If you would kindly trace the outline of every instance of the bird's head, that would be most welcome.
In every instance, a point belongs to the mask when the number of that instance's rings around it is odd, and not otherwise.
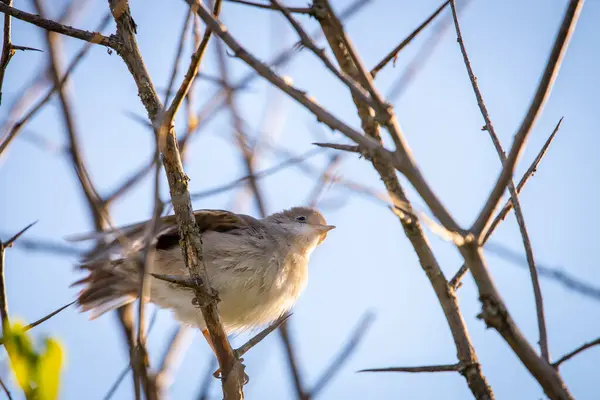
[[[266,218],[270,222],[278,224],[281,228],[290,233],[302,241],[306,245],[313,248],[322,243],[325,239],[329,231],[336,227],[332,225],[328,225],[320,212],[314,209],[306,207],[295,207],[272,215]]]

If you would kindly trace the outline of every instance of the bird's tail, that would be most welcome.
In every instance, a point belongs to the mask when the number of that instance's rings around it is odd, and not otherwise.
[[[117,260],[113,261],[105,261],[89,263],[84,263],[76,268],[88,271],[88,275],[82,279],[75,282],[70,286],[86,285],[78,294],[77,303],[82,311],[91,311],[90,319],[94,319],[109,311],[111,311],[130,303],[136,300],[138,292],[138,285],[139,269],[135,263],[125,260]]]

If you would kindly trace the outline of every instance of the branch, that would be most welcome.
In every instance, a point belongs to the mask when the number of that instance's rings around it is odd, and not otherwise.
[[[336,35],[344,46],[345,52],[353,64],[354,75],[368,92],[376,105],[375,110],[377,122],[385,126],[396,146],[394,165],[398,170],[402,172],[422,198],[436,217],[447,230],[462,235],[463,231],[443,205],[431,188],[427,183],[416,165],[392,108],[389,104],[385,103],[382,97],[374,85],[371,75],[367,72],[345,32],[340,20],[333,11],[328,0],[315,0],[317,21],[328,20],[328,28],[332,34]],[[360,146],[362,143],[357,142]]]
[[[571,37],[577,23],[584,1],[580,0],[571,0],[563,18],[562,23],[535,95],[531,103],[528,111],[516,134],[509,154],[495,185],[478,217],[470,230],[478,239],[486,229],[493,215],[500,203],[503,194],[514,172],[517,163],[523,151],[528,137],[534,124],[541,112],[551,92],[552,87],[557,76]]]
[[[228,2],[232,3],[245,5],[257,8],[273,10],[277,10],[278,8],[276,6],[265,4],[256,3],[248,1],[240,0],[225,0]],[[314,14],[312,7],[286,7],[290,12],[298,14],[302,14],[311,16]]]
[[[189,4],[198,6],[197,12],[199,16],[215,34],[219,36],[235,54],[259,74],[286,93],[291,97],[307,108],[316,115],[319,121],[323,122],[335,130],[339,131],[357,143],[361,145],[370,151],[381,153],[386,157],[391,158],[390,152],[386,150],[377,142],[371,138],[365,136],[350,127],[321,107],[304,92],[289,84],[287,80],[281,77],[265,64],[254,57],[233,38],[224,25],[214,18],[206,8],[195,0],[185,0]]]
[[[168,126],[165,139],[166,144],[162,151],[164,165],[168,180],[173,205],[182,240],[181,246],[186,266],[192,278],[198,281],[202,280],[206,285],[200,290],[195,290],[195,297],[198,303],[202,297],[216,299],[216,293],[210,287],[202,254],[202,240],[194,216],[188,189],[188,178],[185,174],[178,148],[176,134],[173,126]],[[150,77],[146,69],[135,38],[135,26],[126,0],[108,0],[117,25],[117,35],[123,43],[120,49],[119,54],[127,65],[138,88],[139,94],[153,125],[161,125],[163,108]],[[215,300],[201,305],[201,311],[215,349],[216,355],[223,374],[222,386],[225,399],[243,399],[244,366],[236,359],[221,322]]]
[[[24,331],[27,331],[37,326],[58,314],[59,313],[72,305],[76,303],[76,301],[73,301],[55,310],[43,317],[29,324],[24,327]],[[4,345],[4,338],[0,338],[0,345]]]
[[[529,179],[533,176],[536,171],[539,164],[546,153],[561,125],[563,119],[561,118],[552,133],[546,141],[544,145],[528,169],[523,175],[517,186],[517,193],[520,193]],[[490,226],[483,236],[482,245],[485,245],[497,227],[505,218],[513,207],[512,199],[509,199],[501,211],[499,212]],[[459,289],[461,280],[468,270],[467,264],[463,264],[451,280],[450,285],[455,289]]]
[[[457,300],[454,290],[449,286],[438,261],[435,256],[418,218],[407,218],[397,213],[398,218],[419,260],[420,265],[428,278],[442,308],[453,338],[459,360],[463,365],[467,365],[463,374],[472,393],[479,399],[493,399],[493,393],[482,372]],[[413,215],[412,207],[400,183],[393,165],[385,159],[375,154],[370,157],[371,163],[378,173],[394,203],[403,205],[399,209],[406,210],[408,214]],[[343,33],[326,17],[331,14],[326,14],[325,18],[318,19],[340,67],[350,75],[358,78],[359,72],[353,60],[348,53],[342,37]],[[362,123],[363,130],[371,137],[380,142],[381,138],[380,129],[371,109],[365,104],[354,98],[355,105]]]
[[[165,114],[163,125],[168,126],[173,123],[176,114],[180,106],[192,85],[193,81],[196,76],[205,51],[212,34],[212,30],[207,27],[204,33],[202,40],[197,49],[192,56],[190,64],[181,84],[171,104]],[[222,0],[216,0],[213,9],[213,15],[218,16],[221,8]],[[193,13],[196,7],[190,4],[190,9]]]
[[[553,368],[558,368],[562,363],[566,361],[585,350],[594,346],[600,345],[600,337],[584,344],[572,351],[572,352],[568,353],[552,364]]]
[[[455,364],[448,364],[428,366],[408,367],[393,367],[381,368],[365,369],[357,372],[405,372],[409,373],[436,372],[460,372],[462,365],[459,363]]]
[[[91,32],[71,27],[51,20],[45,19],[37,15],[27,13],[12,7],[0,1],[0,12],[18,19],[32,24],[47,30],[96,44],[99,44],[113,49],[118,51],[119,44],[114,37],[106,37],[98,32]]]
[[[512,177],[508,183],[508,187],[516,218],[522,238],[529,267],[533,288],[537,315],[539,335],[539,343],[542,355],[548,362],[550,361],[547,332],[542,294],[539,281],[530,240],[517,192]],[[489,113],[485,104],[469,59],[461,32],[455,4],[455,0],[450,1],[452,14],[456,30],[457,38],[468,74],[482,115],[486,123],[485,127],[489,134],[503,166],[506,162],[506,156],[492,123]]]
[[[451,1],[447,0],[441,5],[420,25],[410,34],[395,48],[378,63],[370,72],[371,75],[374,79],[378,73],[393,59],[395,60],[402,49],[408,45],[419,33],[433,21],[450,2]]]
[[[93,44],[88,42],[82,48],[75,56],[67,68],[59,83],[58,87],[54,85],[35,105],[17,122],[11,127],[10,131],[2,143],[0,143],[0,156],[11,142],[22,129],[42,108],[51,99],[53,94],[59,89],[63,88],[71,74],[83,59]],[[101,31],[107,26],[111,19],[111,15],[107,14],[102,20],[96,28],[97,31]]]

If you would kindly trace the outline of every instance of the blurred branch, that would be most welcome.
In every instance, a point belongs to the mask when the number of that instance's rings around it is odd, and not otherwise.
[[[338,353],[338,354],[317,380],[310,392],[309,398],[316,398],[323,389],[332,381],[336,374],[340,372],[344,364],[355,351],[358,345],[374,321],[374,314],[370,312],[366,312],[362,317],[345,345]]]
[[[91,32],[75,28],[50,20],[44,18],[37,15],[27,13],[12,7],[0,1],[0,12],[18,19],[32,24],[49,31],[58,33],[75,38],[96,44],[99,44],[113,49],[118,51],[119,45],[114,36],[106,37],[98,32]]]
[[[445,316],[452,335],[460,363],[469,366],[462,372],[471,391],[477,399],[494,399],[493,393],[482,372],[465,323],[454,291],[449,285],[426,237],[418,218],[406,218],[397,213],[400,222],[419,260],[420,265],[430,281]],[[350,75],[359,76],[360,72],[354,60],[348,52],[343,37],[343,33],[340,29],[339,24],[332,23],[330,19],[331,13],[325,13],[318,19],[340,66],[344,70]],[[386,159],[377,155],[371,155],[370,160],[373,166],[379,175],[394,203],[401,202],[409,214],[413,215],[411,204],[406,196],[398,178],[394,166]],[[377,141],[381,143],[381,135],[379,125],[370,107],[356,98],[353,98],[364,131]]]
[[[330,157],[329,161],[322,173],[318,181],[309,195],[307,202],[309,206],[314,208],[317,204],[321,195],[327,187],[332,181],[332,176],[333,172],[337,167],[341,161],[342,157],[340,153],[333,153]]]
[[[241,0],[224,0],[231,3],[239,4],[265,9],[276,10],[278,9],[275,5],[262,4],[249,1]],[[290,12],[299,14],[303,14],[311,16],[313,15],[313,9],[310,7],[286,7]]]
[[[172,92],[178,70],[179,65],[183,54],[183,50],[188,29],[190,25],[190,22],[194,16],[191,8],[189,8],[186,14],[185,20],[182,26],[182,30],[180,35],[172,71],[167,88],[165,96],[165,104],[169,104],[170,97]]]
[[[248,178],[247,183],[253,194],[257,207],[262,218],[267,217],[266,205],[266,201],[261,191],[256,178],[255,153],[257,145],[252,146],[250,145],[248,136],[244,129],[241,115],[234,96],[234,92],[229,83],[229,73],[226,62],[224,49],[221,43],[217,43],[216,49],[217,59],[222,81],[227,90],[226,103],[229,109],[234,129],[234,135],[237,145],[242,157],[242,162],[245,168]]]
[[[158,372],[156,374],[156,378],[157,386],[162,390],[170,385],[176,374],[176,369],[180,362],[182,356],[189,346],[190,342],[188,339],[190,336],[190,328],[179,324],[175,329],[169,341],[169,344],[162,358]]]
[[[261,171],[256,172],[253,176],[247,175],[217,187],[200,192],[192,193],[191,198],[195,200],[225,192],[239,186],[252,178],[257,179],[261,179],[274,174],[286,168],[295,164],[302,163],[308,159],[316,155],[325,152],[321,149],[312,149],[298,156],[293,156],[271,167]]]
[[[205,282],[200,290],[195,290],[195,301],[199,304],[214,346],[216,355],[223,373],[222,388],[225,399],[243,399],[244,367],[235,357],[220,320],[216,302],[216,294],[209,283],[202,255],[202,240],[194,216],[188,189],[188,178],[184,172],[177,141],[176,133],[171,120],[162,117],[164,110],[141,56],[135,36],[135,24],[132,18],[127,0],[109,0],[110,8],[117,25],[117,37],[123,42],[119,54],[127,66],[138,88],[139,95],[151,121],[166,131],[165,137],[158,136],[162,145],[161,150],[175,213],[181,236],[181,246],[186,266],[192,278],[197,282]],[[189,88],[185,79],[166,115],[174,117],[177,106],[177,97],[182,93],[181,100]],[[196,51],[188,73],[198,66],[202,52]]]
[[[380,153],[385,157],[392,158],[392,154],[381,146],[381,144],[370,138],[363,135],[359,132],[350,127],[321,107],[304,92],[287,83],[289,81],[281,77],[265,64],[261,62],[242,47],[229,33],[223,24],[214,18],[206,8],[195,0],[186,0],[190,5],[197,4],[198,6],[197,12],[200,17],[207,25],[217,35],[233,50],[237,57],[241,59],[262,76],[314,113],[320,121],[325,123],[332,128],[339,131],[365,148],[373,152]]]
[[[438,7],[434,13],[430,15],[427,19],[412,32],[396,47],[377,64],[370,72],[371,75],[374,79],[378,73],[392,60],[395,60],[402,49],[408,45],[415,37],[437,17],[450,2],[449,0]]]
[[[582,279],[579,279],[563,271],[559,268],[548,267],[538,263],[537,267],[540,277],[550,279],[563,286],[572,292],[580,294],[600,302],[600,287],[594,286]],[[512,262],[517,265],[521,265],[524,261],[525,267],[527,267],[527,261],[523,260],[522,256],[506,247],[495,243],[490,243],[483,249],[489,252],[493,253],[498,256]]]
[[[543,75],[540,81],[535,95],[530,105],[529,109],[516,134],[507,159],[490,195],[470,231],[478,239],[486,229],[500,203],[503,194],[514,172],[517,163],[524,149],[527,140],[533,126],[541,112],[550,94],[559,71],[565,54],[579,17],[584,1],[580,0],[570,0],[552,50],[547,62]]]
[[[558,368],[562,363],[570,359],[576,355],[594,346],[600,345],[600,337],[592,341],[586,343],[577,348],[571,352],[565,355],[552,364],[554,368]]]
[[[82,48],[75,56],[69,65],[59,82],[58,86],[54,85],[46,94],[43,98],[38,101],[20,120],[13,125],[3,141],[0,145],[0,156],[18,133],[22,130],[23,126],[31,120],[48,102],[56,91],[63,88],[71,74],[87,54],[92,45],[91,43],[86,43]],[[106,14],[95,30],[102,31],[107,26],[110,21],[110,14]]]
[[[309,396],[305,389],[301,374],[299,368],[289,331],[289,327],[287,323],[281,324],[279,332],[282,340],[290,374],[291,374],[298,400],[308,400]]]
[[[523,175],[516,188],[518,194],[520,193],[529,179],[533,176],[536,171],[539,164],[546,153],[561,125],[564,118],[561,118],[551,134],[528,169]],[[485,245],[497,227],[505,218],[513,207],[512,199],[509,199],[501,211],[497,215],[483,236],[482,245]],[[450,281],[450,285],[455,289],[460,288],[460,282],[468,270],[467,264],[463,264],[454,276]]]
[[[197,74],[205,51],[212,34],[212,30],[207,27],[200,43],[191,58],[191,62],[179,88],[174,98],[172,103],[167,110],[164,117],[163,126],[170,126],[173,122],[176,114],[189,90],[192,85],[193,81]],[[213,9],[213,15],[218,16],[221,9],[222,0],[216,0]],[[190,10],[194,13],[196,8],[194,5],[190,5]]]
[[[208,102],[198,111],[196,119],[197,123],[195,131],[191,132],[188,138],[202,127],[207,125],[209,121],[216,116],[221,109],[225,106],[226,90],[223,89],[213,94]],[[284,50],[271,59],[268,64],[274,69],[281,68],[287,64],[294,56],[298,54],[297,48],[295,45]],[[374,0],[355,0],[340,13],[340,18],[345,19],[349,19]],[[233,86],[234,90],[246,89],[254,79],[261,76],[253,70],[246,74]],[[322,32],[318,30],[311,35],[313,38],[322,37]],[[189,140],[182,140],[182,149],[184,148],[184,144],[188,144]]]
[[[515,186],[511,175],[508,183],[508,187],[516,218],[522,238],[528,263],[533,287],[536,309],[539,334],[539,343],[542,355],[549,363],[550,360],[546,324],[542,294],[532,248],[523,213]],[[450,0],[450,4],[456,31],[457,38],[468,74],[476,97],[479,108],[486,124],[485,128],[488,132],[503,166],[506,162],[506,155],[494,128],[482,95],[469,59],[461,32],[454,0]]]

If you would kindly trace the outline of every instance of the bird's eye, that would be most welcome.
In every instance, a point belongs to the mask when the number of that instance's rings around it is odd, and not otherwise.
[[[304,216],[299,216],[297,217],[296,218],[297,221],[305,222],[308,219]]]

